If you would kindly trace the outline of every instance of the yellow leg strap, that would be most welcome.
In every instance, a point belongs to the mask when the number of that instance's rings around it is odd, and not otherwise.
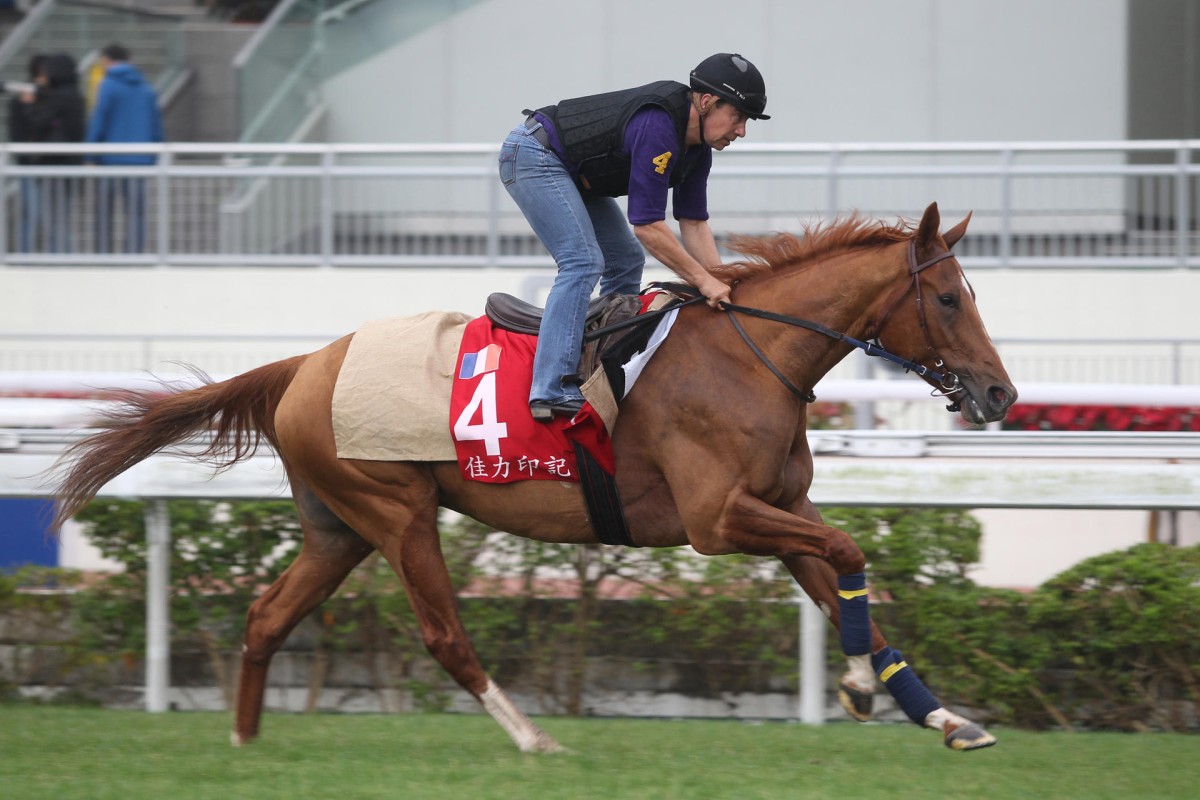
[[[886,683],[894,674],[908,666],[905,661],[900,661],[889,666],[880,673],[879,677],[882,682]]]
[[[896,662],[880,673],[880,678],[884,683],[888,682],[888,678],[908,666],[908,661],[899,661]]]

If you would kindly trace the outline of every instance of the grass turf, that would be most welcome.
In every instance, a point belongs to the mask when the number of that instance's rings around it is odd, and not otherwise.
[[[955,753],[943,747],[937,734],[906,725],[861,725],[842,721],[817,728],[781,723],[549,718],[538,722],[573,753],[554,755],[521,755],[495,723],[483,715],[266,715],[261,740],[245,748],[229,746],[230,715],[211,713],[152,714],[60,707],[0,706],[0,796],[8,800],[40,800],[162,798],[173,800],[419,798],[453,799],[690,798],[932,798],[974,796],[993,798],[1195,798],[1200,771],[1200,738],[1184,735],[1069,734],[998,730],[998,746],[977,752]]]

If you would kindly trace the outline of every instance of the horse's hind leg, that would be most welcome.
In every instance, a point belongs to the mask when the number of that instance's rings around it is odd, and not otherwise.
[[[237,699],[235,727],[231,737],[234,745],[247,743],[258,735],[270,661],[296,624],[334,592],[353,568],[374,549],[324,507],[306,487],[293,478],[291,482],[304,536],[302,548],[296,559],[249,609]]]
[[[859,646],[850,648],[854,653],[847,653],[849,668],[839,681],[839,701],[853,718],[863,722],[870,718],[876,675],[880,678],[902,710],[916,723],[942,732],[946,746],[958,750],[972,750],[994,745],[997,739],[977,724],[942,707],[896,650],[891,648],[874,623],[866,618],[870,634],[858,633]],[[857,603],[866,604],[865,579],[861,587],[840,588],[837,574],[829,564],[817,558],[784,556],[780,558],[803,589],[842,633],[842,611],[849,607],[853,615],[857,610],[847,604]],[[859,613],[851,625],[861,625],[866,615]]]
[[[390,539],[379,548],[402,579],[421,629],[426,648],[451,677],[472,695],[510,736],[522,752],[558,752],[565,749],[524,715],[484,670],[460,618],[455,592],[442,554],[437,526],[437,505],[431,501],[428,507],[418,512],[400,536]]]
[[[358,468],[371,483],[363,482],[364,489],[327,496],[330,506],[384,556],[402,581],[421,630],[426,649],[457,683],[473,695],[524,752],[555,752],[564,749],[526,717],[484,671],[459,615],[456,596],[441,550],[437,521],[438,510],[437,487],[426,468],[401,463],[371,464]]]

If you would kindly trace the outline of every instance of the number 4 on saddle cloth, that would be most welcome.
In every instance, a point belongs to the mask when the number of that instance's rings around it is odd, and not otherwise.
[[[599,332],[652,311],[643,324],[630,323],[586,345],[581,362],[580,375],[590,376],[581,387],[587,402],[573,418],[556,417],[550,423],[533,421],[528,405],[540,310],[505,295],[494,295],[488,299],[487,315],[468,322],[462,339],[451,392],[450,426],[458,463],[465,479],[493,483],[538,479],[582,482],[585,493],[606,492],[609,498],[587,498],[594,525],[599,528],[597,502],[609,508],[601,517],[620,512],[612,477],[615,467],[609,433],[616,416],[617,403],[629,391],[644,365],[665,338],[675,318],[675,296],[659,290],[644,295],[604,298],[593,302],[587,330]]]

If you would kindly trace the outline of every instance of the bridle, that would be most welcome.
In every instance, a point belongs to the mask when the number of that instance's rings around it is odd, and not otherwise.
[[[725,302],[720,305],[743,340],[759,359],[791,393],[808,404],[816,400],[814,392],[799,389],[774,365],[763,351],[754,343],[736,317],[735,313],[783,323],[813,331],[863,350],[868,355],[882,358],[937,384],[932,396],[948,397],[953,401],[946,408],[954,413],[961,409],[961,402],[952,399],[964,389],[957,375],[948,371],[943,372],[944,362],[936,353],[927,322],[919,277],[922,271],[954,256],[949,250],[920,263],[916,259],[916,238],[909,240],[907,252],[911,282],[895,293],[879,323],[874,326],[875,335],[866,341],[861,341],[821,324],[795,317]],[[881,337],[884,326],[899,303],[911,290],[915,290],[919,324],[936,369],[931,369],[916,361],[916,357],[905,359],[890,352],[883,347]]]
[[[932,356],[934,364],[940,370],[944,365],[944,361],[937,355],[927,321],[926,312],[919,279],[919,274],[924,270],[940,262],[955,257],[950,249],[918,264],[916,258],[916,239],[909,239],[908,251],[909,272],[912,278],[911,286],[900,290],[888,305],[875,328],[874,340],[882,345],[881,336],[883,328],[900,301],[907,295],[910,288],[914,291],[919,325],[926,343],[928,354]],[[939,386],[934,392],[934,396],[948,397],[963,390],[957,374],[947,372],[944,378],[937,378]],[[959,410],[956,402],[950,410],[955,411]]]

